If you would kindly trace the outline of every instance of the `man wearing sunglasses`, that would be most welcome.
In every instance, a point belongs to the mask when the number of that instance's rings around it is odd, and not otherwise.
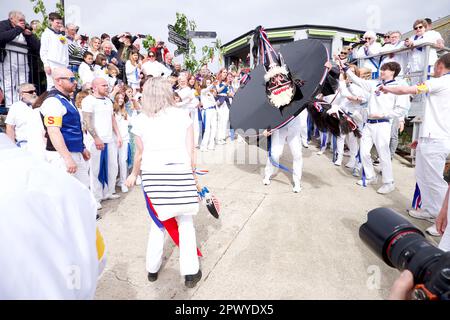
[[[83,135],[79,111],[74,105],[69,96],[75,91],[77,84],[76,80],[72,72],[66,68],[57,68],[52,69],[52,75],[54,84],[54,88],[50,91],[48,96],[41,106],[41,112],[47,137],[46,156],[48,162],[65,171],[71,174],[89,189],[88,162],[91,153],[85,148],[83,141]]]
[[[28,126],[30,119],[32,111],[32,105],[35,101],[37,97],[36,92],[35,86],[32,84],[26,83],[19,86],[19,98],[20,100],[11,105],[10,109],[7,116],[5,123],[6,123],[6,133],[9,137],[17,146],[22,147],[26,147],[28,140]]]
[[[372,77],[373,79],[378,77],[379,65],[379,58],[366,58],[366,57],[377,54],[381,51],[381,45],[376,41],[377,37],[376,33],[373,31],[366,31],[363,36],[364,45],[357,50],[355,54],[355,58],[365,58],[362,64],[362,67],[370,69],[372,72]]]

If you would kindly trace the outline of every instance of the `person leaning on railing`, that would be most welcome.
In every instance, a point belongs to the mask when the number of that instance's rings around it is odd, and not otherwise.
[[[24,14],[18,11],[11,11],[8,16],[7,20],[0,21],[0,80],[3,84],[2,90],[5,96],[5,104],[7,107],[18,100],[18,91],[20,83],[26,83],[29,79],[28,75],[29,71],[27,55],[29,51],[38,52],[40,48],[40,42],[32,32],[26,25]]]

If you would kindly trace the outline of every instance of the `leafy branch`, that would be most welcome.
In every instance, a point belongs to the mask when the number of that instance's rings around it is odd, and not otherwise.
[[[47,27],[49,27],[49,23],[47,11],[43,0],[30,0],[30,1],[33,5],[33,10],[35,14],[39,14],[39,12],[42,16],[42,20],[40,25],[36,32],[36,36],[40,38],[42,34]],[[56,6],[56,12],[58,12],[63,18],[64,16],[64,9],[61,3],[57,1]]]

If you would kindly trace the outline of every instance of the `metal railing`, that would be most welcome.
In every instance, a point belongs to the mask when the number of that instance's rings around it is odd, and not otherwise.
[[[25,45],[17,43],[13,43],[9,42],[7,49],[0,49],[0,55],[2,62],[0,62],[0,89],[3,94],[3,101],[0,101],[0,114],[6,112],[5,107],[8,107],[19,99],[19,86],[24,83],[31,83],[35,84],[38,95],[45,89],[45,75],[41,61],[38,55],[30,53]]]
[[[430,71],[430,53],[431,49],[435,49],[438,55],[444,54],[450,52],[450,48],[446,47],[442,48],[438,48],[432,43],[424,43],[419,45],[392,50],[369,56],[362,58],[356,58],[359,67],[361,67],[365,60],[371,59],[378,59],[379,65],[378,70],[382,63],[382,59],[392,54],[396,54],[406,52],[406,59],[402,59],[405,65],[401,65],[403,72],[398,78],[405,80],[410,85],[421,83],[429,79],[432,75]],[[413,124],[412,138],[411,142],[418,139],[424,111],[425,103],[424,94],[412,96],[411,105],[407,115],[407,121]],[[411,52],[417,48],[422,48],[423,60],[423,67],[419,70],[411,70]],[[415,162],[415,150],[411,148],[410,153],[413,165]]]

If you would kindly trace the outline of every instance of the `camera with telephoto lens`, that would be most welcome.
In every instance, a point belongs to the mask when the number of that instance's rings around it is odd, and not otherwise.
[[[359,236],[368,247],[388,265],[401,271],[407,269],[413,273],[415,286],[413,293],[413,298],[420,300],[450,300],[450,252],[445,252],[434,246],[424,235],[420,230],[399,214],[391,209],[385,208],[377,208],[369,212],[367,222],[362,225],[359,230]]]

